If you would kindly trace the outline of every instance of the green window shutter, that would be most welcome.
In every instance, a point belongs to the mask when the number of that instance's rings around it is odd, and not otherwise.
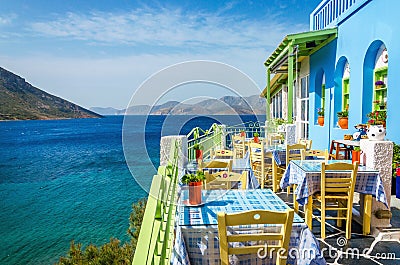
[[[342,109],[350,108],[349,107],[349,101],[350,89],[349,78],[344,78],[342,84]]]

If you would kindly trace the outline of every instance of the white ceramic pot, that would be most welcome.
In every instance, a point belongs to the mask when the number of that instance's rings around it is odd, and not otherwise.
[[[367,131],[367,133],[368,139],[376,141],[383,141],[386,135],[386,129],[382,126],[384,125],[371,125]]]

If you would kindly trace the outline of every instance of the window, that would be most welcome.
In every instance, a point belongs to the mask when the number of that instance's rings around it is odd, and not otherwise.
[[[275,118],[282,118],[282,102],[283,104],[282,95],[282,90],[280,90],[280,91],[273,95],[271,99],[272,103],[272,117]]]
[[[342,105],[343,109],[348,109],[349,105],[350,86],[349,82],[349,78],[344,78],[342,84]]]
[[[374,92],[373,100],[376,102],[381,102],[378,104],[373,104],[372,110],[386,110],[387,94],[387,74],[388,68],[386,67],[388,66],[377,69],[375,69]],[[377,85],[377,81],[382,81],[384,85]]]
[[[309,110],[309,76],[306,76],[301,78],[300,83],[300,87],[298,88],[297,95],[297,104],[296,104],[298,109],[297,113],[298,115],[296,121],[296,122],[298,126],[298,134],[301,138],[305,138],[307,139],[309,135],[309,116],[308,118]]]

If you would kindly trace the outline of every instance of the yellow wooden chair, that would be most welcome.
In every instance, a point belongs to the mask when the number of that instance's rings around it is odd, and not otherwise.
[[[232,138],[233,150],[233,154],[234,158],[243,158],[245,155],[246,150],[245,141],[245,137],[243,136],[238,135],[234,135]]]
[[[294,215],[294,211],[292,209],[288,209],[284,212],[280,212],[263,210],[256,210],[238,213],[229,214],[222,212],[218,213],[218,231],[220,243],[220,256],[222,265],[229,265],[229,255],[233,255],[258,253],[261,248],[268,253],[273,249],[277,250],[284,249],[284,254],[280,251],[274,251],[281,256],[276,257],[276,264],[282,265],[286,263]],[[256,235],[253,230],[248,233],[241,233],[228,235],[227,227],[233,227],[241,225],[259,225],[261,224],[274,224],[281,225],[280,232],[274,233],[269,233],[262,232]],[[228,244],[238,242],[244,243],[249,242],[256,242],[253,244],[246,244],[246,246],[238,246],[238,243],[233,247]]]
[[[312,157],[313,159],[317,158],[318,159],[329,160],[329,153],[327,149],[323,150],[301,150],[301,160],[304,160],[309,159]]]
[[[225,189],[230,189],[232,188],[232,184],[235,183],[241,182],[241,189],[246,189],[247,187],[247,177],[248,179],[247,171],[243,171],[242,173],[237,173],[233,172],[223,171],[212,173],[208,172],[210,171],[205,171],[205,176],[204,187],[206,190]]]
[[[328,219],[337,219],[337,226],[341,226],[341,221],[346,219],[346,238],[351,239],[351,233],[352,211],[354,190],[358,168],[358,163],[351,164],[342,162],[330,164],[321,163],[321,192],[313,196],[313,208],[318,209],[321,213],[321,217],[315,216],[317,220],[321,222],[321,236],[324,240],[326,236],[325,221]],[[326,177],[326,171],[330,170],[339,171],[338,177]],[[326,216],[326,211],[337,211],[337,216]]]
[[[302,144],[294,144],[290,145],[286,145],[286,167],[288,166],[291,160],[301,160],[301,152],[306,150],[306,145]],[[296,187],[296,185],[292,185],[293,191],[293,207],[297,214],[298,211],[298,207],[299,209],[298,203],[295,196],[294,191]],[[288,187],[287,190],[287,194],[290,194],[290,188],[292,187]]]
[[[285,169],[277,165],[277,164],[274,158],[272,158],[272,186],[273,192],[277,192],[280,188],[280,183],[282,178],[285,171]]]
[[[267,138],[267,145],[269,146],[279,144],[282,138],[281,134],[273,133],[274,134],[269,134]]]
[[[267,155],[265,153],[264,144],[262,143],[250,143],[249,145],[250,159],[250,164],[251,164],[254,175],[260,184],[263,189],[265,185],[270,186],[272,186],[272,164],[268,162],[272,160],[272,155],[271,153],[268,160],[266,159]]]
[[[215,158],[225,158],[230,159],[228,158],[233,158],[233,151],[231,150],[223,149],[219,149],[221,150],[216,150],[212,152],[212,157]]]
[[[208,169],[225,169],[230,172],[231,170],[232,172],[232,160],[223,161],[219,160],[213,160],[205,162],[203,160],[198,166],[199,170]]]
[[[305,145],[307,150],[311,149],[312,147],[312,140],[310,139],[299,139],[298,142],[298,144],[302,144]]]

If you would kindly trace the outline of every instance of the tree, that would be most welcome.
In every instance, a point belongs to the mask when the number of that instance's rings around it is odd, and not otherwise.
[[[99,247],[92,244],[88,245],[83,251],[82,244],[71,241],[69,252],[67,253],[66,257],[61,257],[56,265],[129,265],[132,263],[134,251],[136,247],[137,241],[139,235],[145,209],[147,199],[141,199],[136,203],[132,203],[132,211],[130,215],[130,224],[127,232],[131,237],[131,241],[123,244],[116,238],[111,238],[109,242]]]

